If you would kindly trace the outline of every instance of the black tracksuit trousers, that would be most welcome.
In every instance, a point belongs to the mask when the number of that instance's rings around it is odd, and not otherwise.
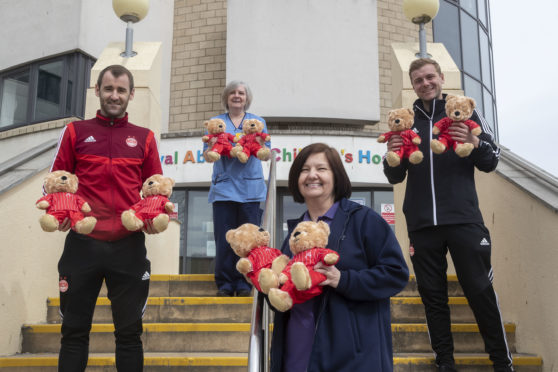
[[[411,246],[410,253],[420,295],[424,304],[431,344],[436,356],[436,364],[454,365],[454,350],[448,301],[447,272],[447,261],[446,256],[449,249],[455,267],[458,279],[475,317],[485,344],[485,350],[494,364],[495,371],[513,371],[511,353],[508,347],[503,323],[496,294],[492,286],[493,274],[490,261],[491,253],[491,240],[487,228],[481,224],[462,224],[458,225],[442,225],[409,232]]]
[[[137,232],[120,240],[111,242],[97,240],[77,233],[71,230],[67,236],[62,256],[58,264],[60,279],[60,312],[62,316],[62,335],[58,366],[58,372],[83,372],[86,368],[88,357],[89,338],[96,301],[104,279],[108,290],[107,295],[111,303],[114,324],[116,368],[120,372],[138,372],[143,371],[142,318],[148,296],[150,272],[150,263],[146,256],[145,237],[143,232]]]

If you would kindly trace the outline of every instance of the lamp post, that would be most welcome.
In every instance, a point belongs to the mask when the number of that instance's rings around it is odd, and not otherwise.
[[[121,53],[121,57],[129,58],[138,54],[132,50],[133,46],[133,33],[132,24],[140,21],[147,15],[149,7],[149,0],[113,0],[112,3],[114,11],[118,18],[127,23],[126,33],[125,52]]]
[[[424,58],[428,58],[428,54],[426,50],[426,37],[425,24],[429,22],[437,15],[439,7],[439,0],[403,0],[403,10],[406,17],[412,22],[419,25],[419,52],[416,57]]]

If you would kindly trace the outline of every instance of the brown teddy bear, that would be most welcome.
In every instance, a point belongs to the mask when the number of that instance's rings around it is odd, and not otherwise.
[[[255,286],[257,290],[266,294],[269,292],[270,288],[277,288],[279,285],[279,275],[286,266],[290,259],[285,255],[281,254],[280,250],[269,247],[270,236],[268,232],[254,224],[246,223],[237,228],[227,231],[226,236],[226,240],[234,251],[240,258],[236,266],[237,270],[244,275]]]
[[[226,128],[226,123],[220,119],[211,119],[204,122],[204,125],[209,133],[201,138],[204,143],[211,141],[211,139],[216,138],[217,140],[214,144],[211,149],[206,152],[206,160],[211,163],[220,160],[221,156],[230,156],[230,152],[233,147],[231,143],[236,138],[231,134],[225,132]]]
[[[270,141],[270,137],[267,133],[263,133],[264,126],[262,122],[256,119],[249,119],[242,122],[244,135],[240,139],[236,138],[234,140],[237,144],[231,151],[231,156],[237,158],[241,163],[246,163],[251,155],[256,157],[261,160],[265,161],[269,160],[271,153],[269,149],[265,146],[263,146],[258,142],[257,137],[259,137],[265,142]]]
[[[453,122],[461,122],[468,126],[472,134],[476,136],[480,135],[482,131],[481,127],[475,122],[469,119],[473,114],[475,106],[475,100],[471,97],[447,95],[445,108],[447,116],[434,124],[433,130],[433,134],[438,135],[438,139],[431,140],[431,148],[434,153],[441,154],[451,147],[459,157],[468,157],[474,148],[473,143],[465,143],[454,141],[447,131]]]
[[[328,224],[322,221],[317,222],[307,221],[299,223],[293,231],[290,237],[289,242],[290,248],[294,256],[280,275],[280,282],[282,285],[280,289],[272,288],[269,292],[269,301],[278,311],[287,311],[295,304],[304,302],[322,293],[323,287],[318,284],[322,282],[327,278],[323,274],[316,272],[313,268],[318,262],[322,262],[327,265],[333,265],[337,263],[339,259],[338,253],[332,250],[324,248],[327,244],[330,231]]]
[[[167,229],[170,218],[168,214],[174,211],[174,204],[168,200],[172,193],[172,189],[175,183],[173,179],[156,174],[146,179],[142,187],[142,193],[143,199],[138,202],[122,213],[121,217],[122,223],[127,230],[132,231],[138,231],[144,227],[144,222],[147,218],[152,220],[154,230],[159,233]]]
[[[77,232],[81,234],[90,234],[94,229],[97,221],[96,218],[91,216],[85,217],[83,213],[89,213],[91,209],[88,203],[82,198],[75,194],[78,188],[78,177],[75,175],[63,170],[58,170],[48,174],[44,180],[44,190],[48,193],[36,202],[36,207],[43,210],[46,210],[46,214],[41,217],[39,221],[41,226],[44,231],[51,232],[56,230],[66,217],[70,218],[72,228]]]
[[[423,153],[419,150],[418,146],[421,142],[420,138],[414,131],[410,129],[414,123],[414,114],[412,110],[404,108],[400,108],[389,111],[388,116],[388,126],[392,130],[381,135],[377,140],[380,144],[386,142],[394,135],[399,135],[403,140],[403,146],[397,151],[389,151],[386,155],[386,159],[389,166],[394,167],[399,166],[402,158],[408,158],[410,163],[417,164],[423,160]]]

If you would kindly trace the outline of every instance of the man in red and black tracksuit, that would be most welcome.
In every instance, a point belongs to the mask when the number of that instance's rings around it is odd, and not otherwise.
[[[437,62],[431,59],[422,58],[412,62],[409,69],[412,86],[419,98],[414,103],[414,124],[412,128],[421,138],[420,150],[426,155],[420,164],[411,164],[406,160],[396,167],[390,167],[384,159],[384,172],[390,183],[395,184],[407,179],[405,198],[403,206],[411,246],[409,250],[417,281],[418,289],[424,304],[431,344],[436,356],[436,362],[439,372],[455,372],[454,351],[448,302],[446,254],[450,252],[459,281],[477,322],[485,345],[485,349],[493,363],[495,372],[510,372],[514,370],[496,294],[492,285],[493,275],[491,264],[491,239],[480,212],[474,177],[475,168],[484,172],[493,171],[497,166],[500,151],[494,142],[492,131],[482,117],[475,111],[471,119],[482,126],[483,132],[478,137],[473,135],[465,124],[457,122],[450,127],[449,134],[455,141],[473,144],[474,148],[469,156],[460,158],[451,149],[439,155],[433,154],[430,148],[433,124],[445,117],[445,97],[442,93],[444,77]],[[404,142],[399,138],[392,137],[388,143],[388,151],[396,151]]]
[[[154,174],[163,174],[153,131],[129,123],[126,108],[134,93],[133,77],[127,69],[117,64],[105,68],[100,74],[94,91],[100,100],[100,108],[95,118],[68,124],[63,130],[51,170],[65,170],[77,175],[79,182],[77,194],[88,202],[92,210],[90,214],[98,219],[95,230],[87,236],[79,234],[72,230],[67,235],[63,253],[58,264],[60,289],[60,311],[62,318],[62,336],[58,371],[84,371],[87,365],[89,338],[94,308],[104,278],[112,308],[115,331],[117,370],[135,372],[143,370],[142,319],[148,295],[150,272],[150,263],[146,256],[144,232],[131,232],[125,229],[121,222],[121,213],[140,200],[140,192],[144,181]],[[58,228],[66,232],[71,226],[67,218]],[[150,221],[146,221],[145,233],[154,233]]]

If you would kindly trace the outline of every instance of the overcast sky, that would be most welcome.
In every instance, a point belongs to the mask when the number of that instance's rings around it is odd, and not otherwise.
[[[558,177],[558,50],[557,46],[558,34],[558,3],[554,0],[540,0],[529,2],[517,0],[490,0],[491,9],[495,80],[498,111],[498,123],[501,145],[548,172]]]

